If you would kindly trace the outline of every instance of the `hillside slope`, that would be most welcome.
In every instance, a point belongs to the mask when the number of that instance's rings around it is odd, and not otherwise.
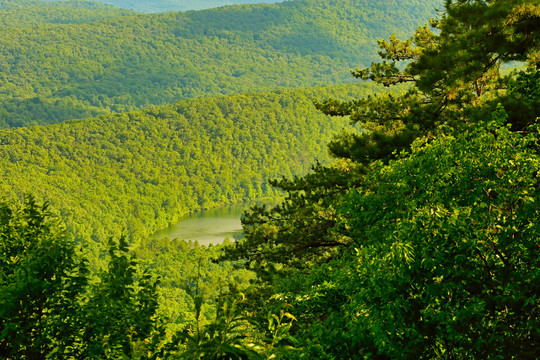
[[[280,87],[302,87],[351,82],[350,68],[369,64],[376,56],[376,38],[387,38],[393,32],[403,36],[430,16],[434,0],[379,1],[355,0],[296,0],[277,4],[241,5],[194,12],[128,16],[84,24],[52,25],[20,29],[6,28],[0,30],[0,128],[60,122],[64,120],[137,109],[195,97],[251,91],[263,91]]]
[[[334,132],[344,125],[343,119],[330,118],[317,111],[311,103],[311,99],[332,96],[351,98],[379,89],[372,86],[350,84],[341,86],[237,95],[181,101],[175,104],[141,111],[104,116],[100,118],[68,121],[61,124],[0,130],[0,192],[5,196],[22,196],[27,193],[50,200],[79,237],[101,241],[109,234],[117,234],[124,228],[131,234],[143,237],[167,225],[189,211],[275,195],[267,180],[283,175],[291,176],[306,173],[315,159],[328,160],[326,144]]]

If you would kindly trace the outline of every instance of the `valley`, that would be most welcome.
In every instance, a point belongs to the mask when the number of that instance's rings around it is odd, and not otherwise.
[[[120,0],[86,1],[0,0],[0,359],[192,360],[469,359],[536,359],[540,343],[540,261],[538,240],[540,236],[540,6],[536,0],[443,1],[437,0],[298,0],[278,1],[218,0]]]

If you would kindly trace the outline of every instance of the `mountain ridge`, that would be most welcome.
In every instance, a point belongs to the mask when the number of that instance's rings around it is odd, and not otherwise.
[[[125,0],[97,0],[103,3],[126,9],[147,13],[169,12],[176,11],[201,10],[206,9],[231,5],[244,4],[267,3],[275,3],[284,1],[282,0],[161,0],[155,1],[145,0],[141,1]]]

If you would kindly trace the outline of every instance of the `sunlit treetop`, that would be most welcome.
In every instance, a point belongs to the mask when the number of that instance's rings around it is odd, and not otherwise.
[[[540,5],[536,0],[453,1],[448,0],[439,19],[431,20],[429,24],[419,27],[410,39],[402,41],[393,35],[387,40],[379,41],[381,62],[372,64],[369,68],[352,70],[353,76],[385,85],[410,84],[409,90],[401,95],[383,95],[365,98],[349,102],[342,102],[331,99],[315,105],[324,112],[333,115],[350,115],[352,124],[357,124],[366,131],[361,134],[347,134],[337,137],[330,145],[330,150],[335,156],[349,158],[362,163],[391,157],[395,150],[406,147],[418,136],[434,134],[442,128],[461,126],[471,109],[488,104],[504,94],[512,81],[512,77],[502,77],[499,71],[501,65],[515,62],[526,64],[531,74],[540,67]],[[514,129],[519,130],[529,125],[510,117],[509,122],[514,124]],[[491,109],[497,104],[493,102]]]

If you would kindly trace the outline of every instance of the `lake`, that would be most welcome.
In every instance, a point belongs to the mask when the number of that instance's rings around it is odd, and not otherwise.
[[[244,211],[250,207],[251,203],[241,204],[231,205],[219,208],[199,211],[185,216],[176,224],[157,232],[151,236],[154,238],[162,238],[166,237],[170,239],[177,238],[183,240],[190,240],[197,241],[200,245],[218,244],[222,243],[227,236],[232,240],[234,236],[241,235],[242,231],[240,218]]]

